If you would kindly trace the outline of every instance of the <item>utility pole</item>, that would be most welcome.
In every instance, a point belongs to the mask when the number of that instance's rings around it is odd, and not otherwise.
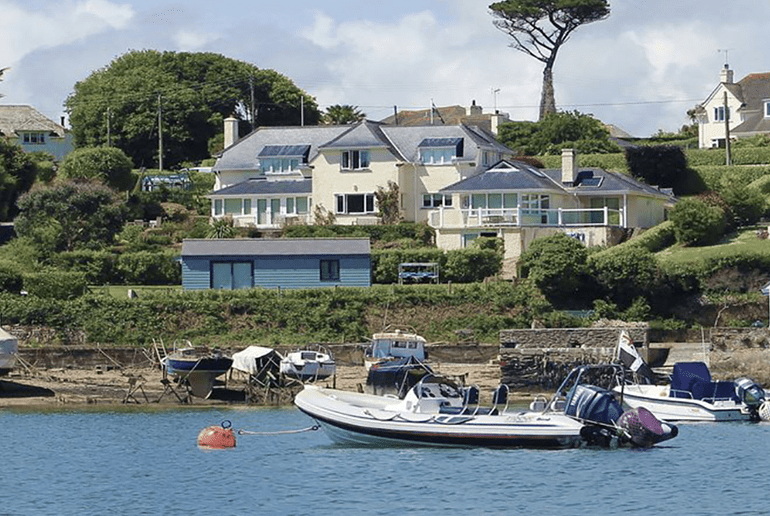
[[[304,126],[304,95],[300,95],[301,105],[301,126]]]
[[[251,106],[251,117],[250,115],[251,130],[255,130],[255,102],[254,79],[253,74],[249,79],[250,86]]]
[[[728,95],[725,90],[723,100],[724,117],[725,129],[725,137],[726,159],[726,165],[731,167],[731,148],[730,137],[729,118]]]
[[[162,122],[162,110],[161,95],[159,92],[158,97],[158,119],[159,141],[159,169],[162,173],[163,169],[163,145]]]

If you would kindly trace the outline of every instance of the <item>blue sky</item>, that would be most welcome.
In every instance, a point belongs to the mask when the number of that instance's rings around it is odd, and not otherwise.
[[[480,104],[486,110],[499,109],[517,120],[536,120],[542,77],[542,64],[508,47],[508,37],[493,26],[487,2],[475,0],[306,1],[190,0],[183,2],[151,0],[0,0],[0,67],[11,66],[0,86],[3,104],[31,104],[55,121],[64,114],[62,105],[75,83],[129,50],[147,49],[214,52],[282,73],[314,97],[322,108],[334,104],[355,104],[372,119],[379,120],[399,109],[424,109],[432,102],[438,106]],[[648,136],[660,130],[674,131],[687,122],[686,111],[707,97],[717,83],[726,50],[737,80],[750,73],[768,72],[770,1],[736,0],[728,3],[712,0],[612,0],[610,18],[578,29],[560,52],[555,69],[556,102],[559,109],[589,113],[636,136]]]

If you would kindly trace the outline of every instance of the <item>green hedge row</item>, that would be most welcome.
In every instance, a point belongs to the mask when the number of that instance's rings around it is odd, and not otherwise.
[[[177,285],[181,283],[181,267],[178,261],[178,252],[171,250],[165,250],[158,252],[142,251],[117,254],[106,251],[95,251],[83,250],[52,255],[52,266],[64,271],[82,273],[89,284],[102,285],[111,284],[152,285]]]
[[[399,263],[437,263],[439,267],[440,282],[468,283],[480,282],[489,277],[499,275],[502,265],[502,258],[499,252],[492,249],[481,249],[474,247],[458,250],[443,251],[439,248],[425,248],[372,250],[372,282],[378,284],[389,284],[398,282]]]

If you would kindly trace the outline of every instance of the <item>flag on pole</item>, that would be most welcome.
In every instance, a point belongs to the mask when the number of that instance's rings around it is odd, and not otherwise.
[[[622,330],[619,339],[617,353],[617,359],[622,365],[646,379],[648,383],[653,383],[655,375],[651,369],[637,351],[631,338],[626,330]]]

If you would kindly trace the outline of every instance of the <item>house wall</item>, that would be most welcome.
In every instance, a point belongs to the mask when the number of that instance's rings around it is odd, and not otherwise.
[[[326,256],[262,256],[253,260],[254,268],[254,287],[291,289],[308,288],[318,288],[338,286],[371,287],[371,262],[369,256],[342,256],[328,255]],[[215,257],[182,257],[182,285],[184,290],[201,290],[210,288],[210,262],[215,261],[243,261],[249,258],[242,256],[217,256]],[[320,281],[319,263],[321,259],[340,259],[340,280],[336,282]]]
[[[724,102],[724,93],[726,89],[720,85],[710,99],[703,106],[706,112],[699,121],[699,148],[709,148],[717,146],[713,143],[717,140],[725,138],[725,126],[724,121],[714,121],[714,111],[715,107],[723,106]],[[730,115],[730,128],[731,130],[742,122],[742,118],[739,113],[741,102],[730,93],[728,91],[728,103]]]

